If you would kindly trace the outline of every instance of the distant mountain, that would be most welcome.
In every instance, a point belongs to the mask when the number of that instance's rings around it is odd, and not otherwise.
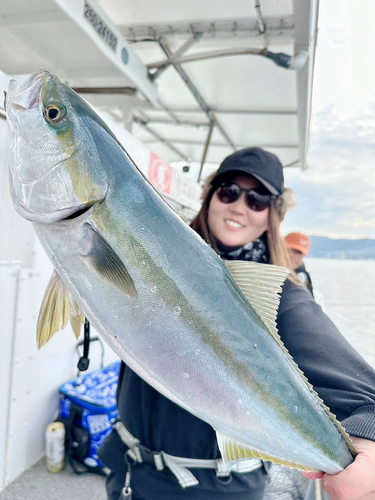
[[[353,240],[347,239],[333,239],[326,237],[310,236],[311,243],[310,248],[309,257],[322,258],[349,259],[375,259],[375,239],[357,239]]]

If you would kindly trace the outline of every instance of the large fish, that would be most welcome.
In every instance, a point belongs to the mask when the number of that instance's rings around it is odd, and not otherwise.
[[[235,261],[228,267],[206,243],[167,205],[139,171],[109,129],[82,98],[48,72],[40,71],[29,78],[20,88],[14,80],[10,83],[6,104],[10,135],[10,157],[11,189],[15,207],[22,216],[33,222],[37,234],[53,264],[55,271],[45,295],[39,319],[39,345],[43,344],[72,317],[74,329],[78,332],[81,311],[125,363],[165,396],[208,423],[216,430],[223,459],[230,464],[255,456],[306,470],[322,470],[334,475],[353,462],[355,451],[347,434],[318,397],[291,358],[278,337],[275,321],[279,298],[277,294],[288,272],[278,267]]]

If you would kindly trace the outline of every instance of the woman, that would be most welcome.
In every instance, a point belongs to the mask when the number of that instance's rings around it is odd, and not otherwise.
[[[121,423],[105,442],[100,451],[99,457],[112,471],[107,481],[107,489],[110,500],[125,498],[130,491],[128,481],[121,497],[126,472],[131,462],[131,485],[134,500],[174,500],[183,499],[206,500],[260,500],[263,496],[267,473],[261,462],[254,463],[251,471],[233,472],[229,476],[217,466],[216,470],[208,467],[220,456],[214,430],[208,425],[161,395],[123,364],[120,376],[118,394],[118,406]],[[368,499],[363,495],[375,489],[375,373],[344,339],[304,287],[299,286],[292,273],[283,288],[277,320],[280,335],[292,355],[326,403],[355,438],[355,444],[360,452],[354,463],[346,470],[334,477],[325,476],[324,480],[332,499]],[[250,148],[234,153],[225,159],[218,170],[206,183],[202,208],[191,225],[225,260],[248,260],[290,267],[287,251],[279,233],[280,224],[288,208],[293,205],[292,191],[284,188],[283,169],[277,157],[259,148]],[[181,467],[178,459],[169,464],[157,452],[162,450],[172,456],[187,458]],[[141,461],[138,456],[128,457],[127,452],[133,443],[140,443]],[[201,468],[189,468],[191,459],[203,459]],[[349,494],[343,493],[347,481],[355,481],[348,488]]]

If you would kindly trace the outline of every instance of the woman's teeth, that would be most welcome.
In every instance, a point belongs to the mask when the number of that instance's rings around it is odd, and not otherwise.
[[[226,223],[231,226],[235,228],[240,228],[245,227],[237,222],[230,220],[225,220]]]

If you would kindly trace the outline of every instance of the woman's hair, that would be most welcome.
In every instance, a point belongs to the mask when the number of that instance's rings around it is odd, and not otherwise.
[[[270,255],[270,263],[290,269],[290,278],[293,282],[300,283],[291,266],[288,250],[280,233],[280,225],[284,218],[288,210],[294,206],[294,192],[291,188],[286,188],[283,193],[272,200],[269,212],[269,228],[266,232],[267,238],[267,242]],[[208,210],[211,199],[217,186],[210,184],[216,175],[216,171],[204,181],[202,199],[202,205],[200,210],[197,215],[190,224],[193,229],[209,244],[217,251],[215,240],[210,231],[208,224]]]

